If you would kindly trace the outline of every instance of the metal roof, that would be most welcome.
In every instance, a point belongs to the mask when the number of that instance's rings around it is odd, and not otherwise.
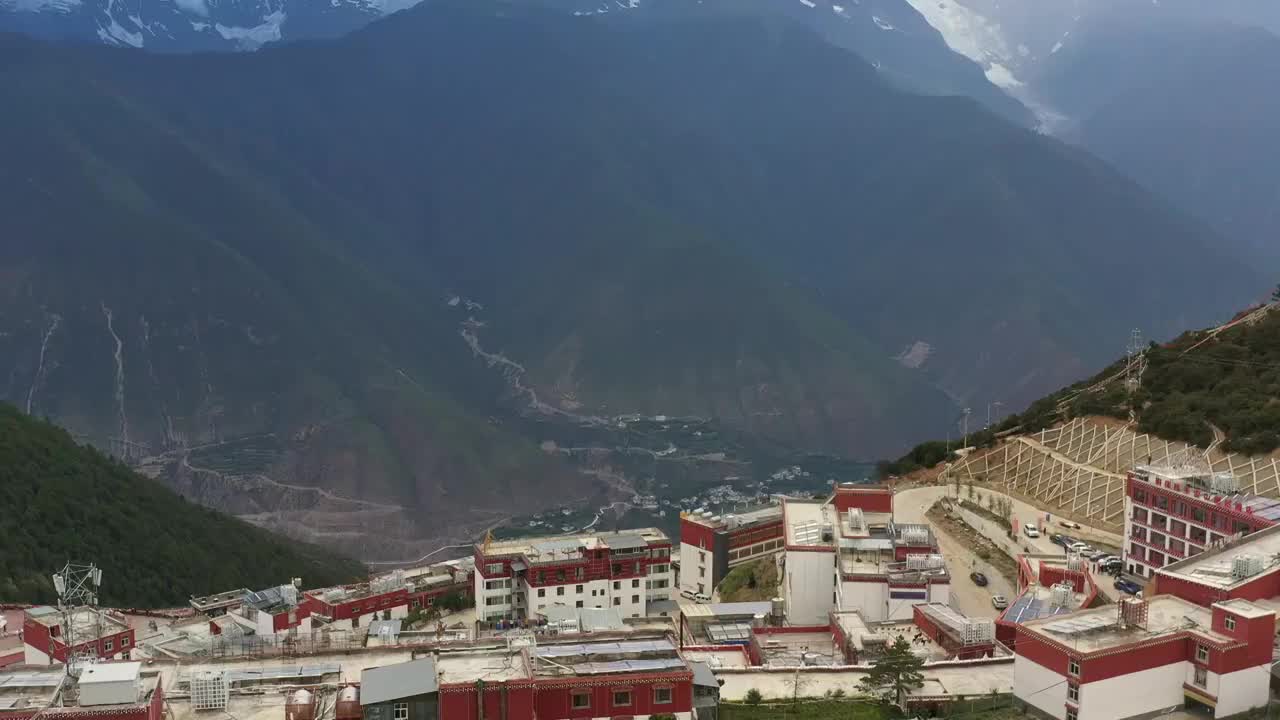
[[[438,692],[438,679],[434,657],[425,657],[420,659],[388,666],[365,669],[361,674],[361,706],[391,701],[402,698]]]
[[[719,688],[719,682],[708,664],[703,662],[691,662],[687,663],[693,672],[693,685]]]
[[[139,678],[142,662],[112,662],[110,663],[96,663],[88,665],[84,668],[78,681],[80,685],[95,683],[133,681]]]
[[[394,644],[402,630],[402,621],[398,619],[391,620],[378,620],[370,622],[367,631],[367,635],[371,637],[380,637],[388,640]]]
[[[615,550],[620,550],[644,548],[648,548],[648,542],[642,537],[638,535],[626,534],[627,535],[607,536],[602,536],[610,549]]]

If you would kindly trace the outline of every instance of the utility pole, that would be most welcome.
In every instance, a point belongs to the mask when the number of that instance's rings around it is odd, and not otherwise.
[[[962,448],[968,448],[968,442],[967,437],[968,435],[968,420],[972,410],[968,407],[963,408],[963,441]]]

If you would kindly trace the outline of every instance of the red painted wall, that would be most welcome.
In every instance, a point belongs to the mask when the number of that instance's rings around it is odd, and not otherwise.
[[[102,637],[97,640],[80,644],[77,649],[92,649],[94,653],[100,657],[112,657],[122,652],[127,652],[135,646],[134,629],[129,629]],[[24,615],[23,637],[24,643],[46,654],[50,654],[50,628]],[[60,638],[54,636],[52,657],[59,662],[65,662],[67,655],[67,648]],[[108,640],[111,644],[111,650],[105,649]],[[122,644],[126,639],[127,643]]]
[[[713,549],[714,530],[682,516],[680,523],[680,537],[681,543],[709,551]]]
[[[602,678],[592,681],[582,678],[538,682],[535,707],[538,718],[588,718],[606,716],[623,716],[689,712],[692,708],[692,673],[658,674],[638,679],[621,677],[611,681]],[[575,691],[589,693],[591,697],[591,708],[575,709],[571,707],[572,695]],[[670,688],[672,697],[672,703],[654,704],[654,692],[655,688]],[[631,704],[618,707],[613,704],[613,691],[630,691]]]
[[[779,521],[742,528],[731,531],[729,541],[729,548],[738,548],[770,540],[783,538],[784,532],[784,527],[780,518]],[[683,541],[683,528],[682,530],[682,543]],[[711,548],[710,543],[706,547]]]

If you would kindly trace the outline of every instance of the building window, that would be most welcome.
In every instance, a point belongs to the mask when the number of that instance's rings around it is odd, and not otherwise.
[[[572,709],[586,709],[591,707],[590,699],[591,697],[588,692],[573,692],[572,697]]]
[[[618,606],[620,606],[620,598],[616,597],[614,598],[613,599],[613,605]]]
[[[112,639],[106,639],[104,642],[104,651],[108,653],[112,652],[114,647],[114,643]]]
[[[668,704],[672,702],[672,688],[654,688],[654,704]]]
[[[1201,523],[1205,523],[1207,519],[1207,513],[1203,508],[1193,507],[1192,510],[1191,516],[1194,521]]]
[[[1067,689],[1067,701],[1074,703],[1079,704],[1079,686],[1073,683],[1069,683]]]
[[[639,603],[640,599],[640,595],[632,595],[631,598],[631,602],[634,604]]]
[[[627,706],[631,705],[631,691],[613,691],[613,705],[616,707]]]
[[[1209,648],[1203,645],[1197,645],[1196,654],[1196,661],[1203,663],[1208,662],[1209,656]]]
[[[409,713],[408,710],[408,703],[395,703],[393,706],[393,720],[408,720]]]
[[[637,579],[633,579],[632,582],[632,588],[638,588],[639,586],[639,580]]]
[[[556,587],[556,595],[559,596],[563,596],[565,593],[565,589],[563,585]]]
[[[1196,666],[1194,670],[1194,679],[1193,681],[1196,686],[1205,687],[1207,683],[1207,668]]]
[[[576,608],[580,608],[584,607],[584,601],[580,600],[576,600]]]
[[[130,638],[126,636],[120,638],[120,646],[122,649],[130,645]],[[1234,625],[1231,626],[1234,627]]]
[[[638,573],[642,572],[642,564],[640,561],[636,561],[634,565],[634,573]]]
[[[1072,676],[1079,677],[1081,668],[1078,661],[1074,659],[1069,659],[1068,666],[1068,674]]]
[[[1078,711],[1074,708],[1069,707],[1066,709],[1065,720],[1078,720]]]
[[[621,589],[621,585],[620,581],[614,581],[613,584],[613,589],[615,590],[619,590]]]
[[[486,565],[486,574],[491,575],[501,574],[504,566],[500,563],[495,563]]]
[[[584,586],[579,584],[578,586],[577,584],[575,590],[576,594],[582,594],[584,590]]]
[[[537,592],[537,596],[540,598],[545,597],[545,588],[539,588]]]
[[[1225,616],[1224,621],[1225,628],[1230,631],[1234,631],[1236,628],[1236,621],[1234,617],[1230,616]]]
[[[575,569],[575,575],[576,579],[580,580],[584,578],[584,570],[581,566]]]
[[[706,573],[706,568],[704,567],[699,567],[699,577],[705,577]]]

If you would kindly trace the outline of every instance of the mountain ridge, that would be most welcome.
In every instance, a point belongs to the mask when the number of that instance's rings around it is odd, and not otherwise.
[[[855,456],[892,453],[917,432],[1022,379],[1010,405],[1099,360],[1098,342],[1142,323],[1160,335],[1230,305],[1258,281],[1248,267],[1215,252],[1216,236],[1138,189],[1095,158],[997,118],[972,99],[906,95],[860,59],[802,27],[752,18],[623,25],[518,5],[433,3],[408,10],[345,38],[233,55],[154,56],[132,51],[0,41],[0,87],[17,101],[0,141],[9,160],[0,182],[16,232],[0,239],[0,391],[97,439],[121,434],[160,447],[166,480],[216,496],[216,475],[259,481],[259,494],[235,511],[294,530],[311,521],[317,540],[370,543],[361,554],[413,556],[414,543],[467,541],[512,513],[574,498],[609,500],[628,491],[582,476],[546,447],[555,434],[544,424],[529,431],[527,402],[462,337],[473,330],[486,350],[522,364],[542,400],[586,414],[721,414],[739,429],[795,448]],[[324,507],[327,526],[272,493],[300,485],[401,509],[351,516]],[[892,357],[916,341],[934,348],[922,366],[902,367]],[[1207,270],[1239,282],[1200,288],[1193,302],[1180,291]],[[1151,257],[1142,238],[1159,238],[1165,253]],[[222,448],[213,458],[192,448],[206,442]]]
[[[298,575],[317,585],[351,582],[367,576],[361,564],[328,551],[276,537],[255,527],[189,503],[157,483],[137,475],[93,449],[79,446],[62,429],[26,416],[9,404],[0,403],[0,494],[6,507],[23,510],[0,516],[0,536],[7,550],[0,558],[0,596],[7,602],[53,602],[56,598],[50,577],[68,558],[95,562],[107,577],[102,590],[103,602],[129,607],[171,607],[184,604],[189,597],[243,586],[262,587],[281,584]]]

